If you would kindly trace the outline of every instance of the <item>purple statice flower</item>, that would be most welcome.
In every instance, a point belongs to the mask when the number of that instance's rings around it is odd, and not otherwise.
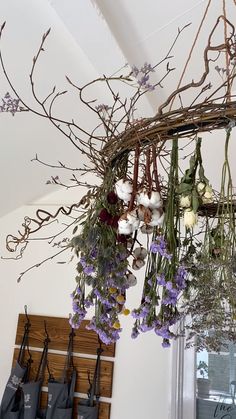
[[[99,290],[97,289],[99,288],[94,288],[93,293],[93,295],[99,298],[101,297],[101,294]]]
[[[162,305],[169,305],[176,306],[177,302],[178,294],[179,296],[179,291],[177,289],[173,288],[169,290],[167,290],[167,294],[166,294],[165,298],[162,299]]]
[[[179,266],[179,267],[175,276],[175,281],[178,288],[178,289],[183,290],[185,287],[186,289],[186,277],[187,279],[188,272],[184,266]]]
[[[145,317],[149,314],[150,310],[150,306],[146,305],[148,304],[143,304],[141,307],[140,313],[140,317]]]
[[[147,282],[150,287],[152,287],[153,283],[153,281],[150,277],[150,280],[149,278]]]
[[[169,339],[163,339],[162,346],[163,348],[167,348],[171,346],[170,343]]]
[[[97,255],[98,255],[98,251],[96,247],[95,247],[91,250],[90,255],[90,256],[92,259],[96,259]]]
[[[154,91],[155,90],[155,86],[149,83],[148,82],[145,86],[145,89],[148,91]]]
[[[137,327],[134,326],[132,330],[131,337],[132,339],[136,339],[140,333],[139,332],[137,328]]]
[[[146,75],[142,76],[140,80],[138,80],[138,83],[140,87],[144,87],[145,88],[147,83],[149,79],[149,75],[144,74]]]
[[[159,275],[157,275],[156,280],[157,284],[160,285],[165,286],[166,284],[165,277],[163,273]]]
[[[145,62],[141,69],[141,71],[142,73],[153,72],[155,71],[153,67],[152,67],[150,63]]]
[[[169,291],[173,289],[173,283],[170,281],[168,281],[165,286],[165,288]]]
[[[87,265],[86,262],[85,257],[81,257],[79,261],[79,262],[84,269]]]
[[[157,253],[161,256],[169,260],[173,257],[172,256],[171,253],[170,255],[167,249],[167,245],[165,240],[163,236],[160,236],[156,238],[156,241],[151,243],[150,247],[150,251],[155,254],[157,254]]]
[[[16,112],[20,112],[21,111],[26,110],[26,109],[20,106],[20,99],[18,98],[12,98],[8,91],[2,99],[2,104],[0,107],[0,112],[8,112],[12,114],[12,116],[14,116]]]
[[[93,300],[89,298],[86,298],[84,301],[84,305],[86,309],[87,307],[87,309],[94,305]]]
[[[151,303],[151,299],[150,296],[146,295],[145,298],[145,302],[147,303]]]
[[[69,319],[69,323],[72,328],[77,329],[80,327],[81,321],[80,323],[75,320],[74,316],[70,316]]]
[[[95,268],[93,267],[95,266],[89,265],[88,265],[84,267],[83,271],[85,275],[92,275],[90,274],[94,273]]]
[[[132,75],[135,77],[137,77],[139,73],[139,70],[137,66],[133,65],[131,68],[132,72]]]
[[[164,339],[171,339],[173,337],[171,333],[167,327],[163,326],[160,328],[155,328],[155,333],[159,336],[160,336]]]
[[[153,329],[154,327],[154,325],[148,325],[147,323],[143,322],[139,325],[139,329],[141,332],[145,332],[144,333]]]
[[[80,296],[81,294],[82,296],[82,291],[79,285],[76,289],[76,294]]]
[[[133,310],[132,310],[131,314],[133,318],[138,319],[140,319],[142,317],[142,313],[141,315],[140,310],[135,309]]]

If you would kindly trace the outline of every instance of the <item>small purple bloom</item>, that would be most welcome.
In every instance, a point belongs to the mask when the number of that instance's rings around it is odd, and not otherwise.
[[[169,339],[163,339],[162,346],[163,348],[167,348],[171,346],[170,343]]]
[[[141,67],[141,72],[145,73],[149,72],[153,72],[155,71],[153,67],[152,67],[150,63],[145,62],[142,68]]]
[[[84,267],[83,272],[87,275],[92,275],[90,274],[94,273],[94,268],[95,270],[94,266],[90,265],[86,265],[88,266]]]
[[[166,284],[165,278],[164,274],[159,274],[161,275],[157,275],[156,280],[158,285],[160,285],[165,286]]]
[[[86,266],[86,262],[85,257],[81,257],[79,261],[79,262],[82,266],[84,269]]]
[[[172,255],[168,253],[167,246],[166,242],[163,236],[160,236],[156,238],[156,241],[151,243],[150,247],[150,251],[155,254],[157,254],[157,253],[169,260],[172,258]]]
[[[138,83],[140,87],[146,87],[147,81],[149,80],[149,76],[148,75],[144,75],[144,77],[143,75],[139,81],[138,79]]]
[[[139,68],[138,70],[137,66],[133,65],[131,69],[132,69],[132,75],[135,77],[137,77],[139,73]]]
[[[138,337],[139,333],[139,332],[135,326],[132,330],[131,338],[134,339],[136,339]]]
[[[169,280],[166,284],[166,286],[165,286],[167,290],[172,290],[173,288],[173,283],[170,281]]]

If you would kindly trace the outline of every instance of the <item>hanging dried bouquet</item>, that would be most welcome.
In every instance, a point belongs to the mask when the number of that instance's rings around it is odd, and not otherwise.
[[[87,159],[88,163],[80,170],[80,174],[92,173],[102,180],[98,185],[88,185],[73,173],[72,181],[78,186],[88,186],[88,191],[81,201],[68,208],[61,207],[54,215],[42,209],[38,210],[35,218],[25,217],[23,228],[19,236],[7,235],[7,247],[10,252],[18,252],[17,258],[22,256],[29,242],[31,235],[36,233],[50,221],[65,216],[70,220],[63,232],[73,230],[69,238],[59,241],[57,255],[65,251],[73,252],[76,257],[76,284],[72,295],[72,311],[69,322],[74,328],[78,328],[90,308],[94,307],[94,313],[88,327],[96,331],[104,343],[114,342],[118,339],[122,330],[122,315],[132,315],[134,323],[131,337],[135,338],[141,333],[151,330],[161,337],[163,347],[169,347],[172,339],[179,336],[178,325],[181,320],[185,319],[185,334],[190,346],[194,336],[198,336],[197,347],[218,350],[227,338],[236,341],[236,302],[235,211],[235,199],[229,161],[229,143],[234,131],[236,112],[236,103],[232,94],[235,75],[236,57],[235,28],[228,19],[224,10],[223,15],[218,18],[210,33],[203,55],[204,70],[200,79],[181,86],[183,74],[177,88],[159,108],[156,114],[149,118],[137,118],[137,106],[143,95],[148,92],[156,91],[175,69],[171,67],[171,53],[183,30],[178,30],[178,34],[166,56],[155,66],[146,63],[140,68],[124,69],[127,74],[99,78],[81,87],[67,78],[69,85],[78,91],[80,100],[98,118],[98,126],[90,132],[73,120],[67,121],[56,117],[53,111],[55,103],[64,92],[52,91],[44,100],[40,100],[35,92],[34,72],[50,30],[44,35],[38,51],[33,61],[30,79],[33,96],[42,111],[28,106],[19,96],[8,75],[1,51],[0,58],[3,71],[13,92],[14,100],[8,93],[3,100],[2,112],[15,112],[29,111],[47,118]],[[213,190],[213,179],[207,179],[207,166],[204,167],[201,148],[204,132],[216,133],[220,129],[226,131],[225,152],[220,192]],[[109,104],[100,104],[96,101],[87,99],[86,90],[98,83],[103,83],[110,95]],[[143,289],[139,306],[130,308],[126,303],[127,295],[136,285],[139,268],[143,282]],[[217,45],[213,40],[221,24],[224,28],[224,40]],[[196,92],[190,104],[183,106],[184,94],[189,91]],[[117,89],[117,83],[125,84],[129,96],[123,98]],[[218,72],[220,82],[214,85],[210,82],[212,70]],[[183,170],[183,151],[189,154],[188,167]],[[152,82],[156,68],[163,73],[159,81]],[[48,182],[65,185],[57,175]],[[43,261],[31,267],[21,274],[19,279],[35,266],[40,266]],[[180,106],[173,109],[176,98],[180,98]],[[62,162],[56,168],[69,169]],[[61,231],[51,240],[54,245]],[[77,215],[77,208],[82,208],[82,214]],[[211,52],[215,54],[215,58],[210,57]]]

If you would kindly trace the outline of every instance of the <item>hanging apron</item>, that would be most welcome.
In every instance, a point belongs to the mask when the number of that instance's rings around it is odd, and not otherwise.
[[[11,374],[9,378],[2,398],[0,410],[0,419],[14,419],[23,418],[23,406],[22,383],[28,379],[31,364],[32,360],[29,352],[28,345],[28,341],[30,325],[28,318],[25,327],[24,334],[20,350],[16,364],[12,369]],[[26,346],[29,354],[29,358],[26,364],[24,364],[25,354]]]
[[[97,350],[97,357],[93,381],[90,385],[90,387],[88,393],[88,399],[86,400],[80,400],[78,404],[78,412],[77,419],[98,419],[99,413],[99,409],[100,387],[100,358],[103,351],[101,347],[101,343],[100,342],[100,346]],[[96,397],[96,401],[94,401],[95,396]]]
[[[24,400],[24,414],[23,419],[37,419],[39,415],[43,416],[43,414],[39,412],[39,408],[41,392],[41,389],[43,382],[45,370],[47,363],[48,345],[51,340],[47,337],[44,342],[44,347],[40,361],[37,373],[34,381],[29,381],[23,384],[22,388]]]
[[[48,385],[48,403],[47,410],[46,419],[71,419],[73,411],[73,403],[74,393],[76,381],[76,370],[73,364],[73,341],[74,331],[72,331],[69,336],[69,341],[67,353],[67,357],[62,377],[60,381],[56,381],[52,379],[49,380]],[[68,374],[70,376],[68,379]]]

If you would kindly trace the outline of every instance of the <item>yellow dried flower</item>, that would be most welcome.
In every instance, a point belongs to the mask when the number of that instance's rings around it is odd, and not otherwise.
[[[120,304],[124,304],[125,300],[124,296],[122,295],[118,295],[116,299],[116,301]]]
[[[117,292],[117,288],[113,287],[110,287],[109,290],[110,293],[113,294]]]
[[[130,310],[126,308],[123,308],[122,313],[123,315],[128,316],[130,314]]]
[[[120,323],[118,320],[114,322],[112,326],[114,329],[120,329]]]

